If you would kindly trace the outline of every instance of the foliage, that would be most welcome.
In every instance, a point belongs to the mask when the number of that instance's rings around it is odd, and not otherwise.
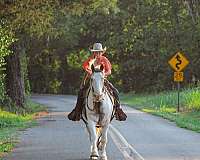
[[[80,69],[82,67],[82,63],[90,56],[90,53],[88,51],[82,50],[79,52],[77,53],[79,54],[75,53],[71,53],[66,57],[67,59],[67,63],[71,68]]]
[[[34,1],[18,0],[10,1],[2,0],[0,3],[1,8],[0,15],[7,20],[7,24],[9,25],[10,30],[12,30],[19,37],[21,32],[22,33],[26,33],[31,36],[36,35],[40,37],[45,33],[49,32],[50,34],[51,30],[51,23],[53,22],[54,18],[53,13],[55,8],[57,4],[52,1],[54,0],[47,0],[49,1],[42,0]]]
[[[61,65],[61,61],[58,55],[55,54],[55,49],[51,48],[46,48],[48,49],[43,49],[42,52],[35,57],[30,57],[30,61],[32,61],[33,58],[34,60],[34,62],[30,64],[29,63],[29,67],[34,68],[35,76],[31,77],[30,80],[35,82],[37,83],[32,83],[31,89],[32,88],[34,89],[32,90],[36,92],[47,93],[58,93],[60,89],[61,83],[58,76],[60,72]]]
[[[62,88],[66,88],[62,92],[66,93],[71,92],[71,88],[78,88],[80,80],[82,76],[81,63],[86,58],[84,53],[82,56],[78,51],[89,48],[95,42],[101,42],[107,46],[108,50],[106,55],[110,60],[113,66],[113,71],[110,80],[119,88],[125,92],[134,91],[138,93],[143,92],[155,92],[172,89],[176,86],[172,81],[172,72],[167,62],[175,52],[181,49],[190,60],[190,64],[186,71],[185,82],[182,86],[186,86],[191,83],[196,83],[199,79],[199,71],[200,71],[198,58],[199,42],[198,37],[194,36],[200,32],[198,23],[193,24],[190,13],[186,4],[182,2],[175,2],[171,0],[165,1],[159,1],[146,0],[142,2],[137,0],[132,1],[126,0],[125,1],[111,2],[109,12],[103,12],[106,11],[98,6],[104,5],[104,1],[96,1],[96,3],[87,3],[77,2],[69,3],[69,6],[72,5],[70,13],[68,9],[64,10],[64,14],[59,17],[63,21],[56,21],[57,28],[64,26],[61,33],[67,37],[63,36],[63,41],[57,41],[56,44],[62,48],[64,53],[60,58],[62,62],[61,71],[66,76],[60,78]],[[67,63],[63,62],[63,56],[67,57]],[[196,21],[198,22],[199,17],[195,17]],[[54,53],[60,54],[58,50]],[[68,12],[68,16],[63,16]],[[69,26],[74,26],[70,30]]]
[[[10,127],[14,127],[21,126],[23,124],[24,124],[25,121],[31,120],[31,116],[26,116],[26,117],[14,114],[9,112],[1,111],[0,112],[0,128]]]
[[[195,89],[187,90],[186,90],[182,96],[182,97],[184,100],[185,101],[184,104],[186,107],[187,108],[190,110],[196,110],[200,111],[200,98],[199,100],[200,92],[200,88],[193,88]]]
[[[138,106],[147,107],[148,109],[151,108],[158,110],[167,112],[168,111],[173,112],[171,111],[176,112],[177,102],[177,91],[170,91],[166,92],[162,92],[158,94],[150,94],[138,96],[139,95],[130,95],[123,97],[122,95],[122,97],[125,101],[129,103],[133,103]],[[200,90],[198,86],[197,88],[185,89],[183,89],[180,93],[180,107],[182,111],[190,111],[194,110],[196,111],[200,111],[200,99],[198,98],[196,98],[200,96]]]
[[[108,49],[106,55],[110,60],[113,66],[113,70],[112,74],[109,78],[119,89],[125,92],[133,91],[137,93],[146,92],[156,92],[175,88],[175,84],[172,81],[172,71],[167,62],[175,52],[182,50],[190,61],[190,65],[186,68],[184,87],[191,85],[196,86],[200,78],[198,73],[200,72],[199,49],[200,45],[199,40],[200,31],[199,2],[195,1],[177,1],[169,0],[165,1],[157,0],[146,0],[142,1],[136,0],[113,0],[109,2],[105,0],[89,1],[63,1],[59,0],[53,1],[46,1],[42,0],[34,1],[23,1],[8,2],[3,0],[0,4],[3,8],[0,12],[1,17],[6,20],[10,28],[21,41],[25,40],[25,52],[28,59],[28,73],[24,64],[24,71],[30,80],[30,85],[33,92],[48,93],[69,93],[77,89],[83,75],[81,64],[86,57],[90,54],[86,51],[94,42],[102,42]],[[29,88],[28,82],[25,88]]]
[[[6,97],[5,88],[5,81],[4,83],[5,73],[5,57],[9,55],[10,53],[11,55],[11,51],[9,49],[10,44],[14,42],[16,39],[12,38],[14,37],[12,33],[10,32],[9,31],[2,23],[0,26],[0,104],[2,104],[5,97]]]
[[[56,94],[59,93],[60,85],[61,87],[61,82],[60,82],[56,79],[52,80],[51,80],[49,85],[50,91],[48,92]]]
[[[28,58],[25,52],[25,49],[22,53],[21,51],[20,57],[20,61],[22,72],[22,76],[24,81],[25,93],[26,96],[30,96],[31,89],[30,87],[30,83],[28,77]]]
[[[9,129],[7,128],[3,129],[0,129],[1,130],[0,135],[0,160],[3,152],[4,153],[11,151],[11,150],[14,146],[15,139],[14,138],[15,135],[12,133],[16,132],[16,129],[14,128],[11,129],[10,127]]]

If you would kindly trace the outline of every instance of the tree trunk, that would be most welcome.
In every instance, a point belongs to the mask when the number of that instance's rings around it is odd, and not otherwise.
[[[21,50],[20,46],[18,42],[15,42],[11,47],[12,52],[13,50],[13,54],[12,54],[6,58],[7,63],[6,68],[6,90],[8,95],[13,101],[16,105],[20,107],[24,107],[25,98],[25,94],[24,83],[23,77],[21,71],[22,73],[20,62],[20,50]]]

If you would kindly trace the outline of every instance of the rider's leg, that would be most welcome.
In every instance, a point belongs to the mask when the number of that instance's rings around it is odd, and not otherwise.
[[[120,104],[119,93],[117,89],[106,79],[105,82],[106,85],[112,89],[114,98],[115,98],[115,107],[116,111],[115,116],[117,120],[121,121],[125,121],[127,117],[127,116],[123,111]]]
[[[70,114],[68,115],[68,119],[74,121],[79,121],[81,118],[81,114],[83,106],[84,101],[83,92],[83,88],[80,88],[79,93],[78,91],[78,96],[75,108],[74,108]]]
[[[81,119],[81,115],[84,104],[85,94],[88,87],[89,81],[90,80],[86,80],[86,82],[81,84],[80,91],[79,89],[78,95],[77,102],[75,107],[72,111],[68,116],[68,119],[74,121],[79,121]]]

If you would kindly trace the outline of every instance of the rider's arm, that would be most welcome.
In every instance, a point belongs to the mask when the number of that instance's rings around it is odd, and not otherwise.
[[[92,62],[93,56],[89,57],[86,61],[85,60],[82,66],[84,70],[90,74],[92,74],[91,66],[90,65],[91,60]]]
[[[111,74],[111,71],[112,67],[110,62],[105,56],[104,59],[104,70],[105,76],[107,76]]]

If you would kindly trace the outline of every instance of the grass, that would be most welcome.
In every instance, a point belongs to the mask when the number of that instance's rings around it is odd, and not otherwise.
[[[43,106],[32,102],[29,100],[26,105],[26,109],[18,109],[14,107],[13,106],[12,112],[7,111],[10,110],[3,107],[0,107],[1,108],[0,111],[0,157],[5,153],[10,152],[14,146],[17,142],[17,139],[18,131],[32,126],[36,124],[36,122],[34,119],[34,117],[35,113],[46,110],[46,107]]]
[[[180,127],[189,129],[198,132],[200,132],[200,88],[193,88],[191,89],[185,89],[181,91],[180,96],[180,112],[176,113],[177,107],[177,93],[176,91],[164,92],[157,94],[153,94],[149,95],[149,94],[144,95],[126,94],[122,94],[121,96],[122,102],[142,111],[150,113],[154,115],[160,116],[174,122]]]
[[[16,141],[16,136],[17,136],[16,134],[17,128],[1,128],[0,131],[1,131],[0,134],[0,156],[4,154],[1,154],[7,152],[11,151],[14,146],[14,145]]]

